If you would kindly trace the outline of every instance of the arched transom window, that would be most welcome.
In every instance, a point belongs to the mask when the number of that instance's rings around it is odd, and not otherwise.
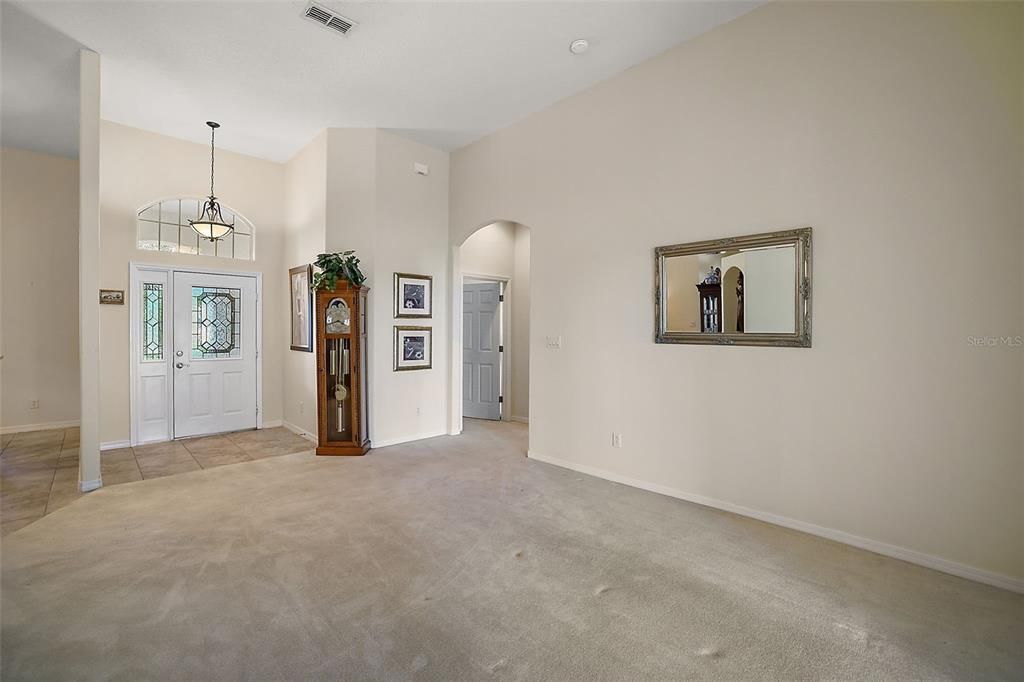
[[[143,208],[138,214],[137,249],[249,260],[254,260],[253,237],[253,224],[227,206],[221,205],[223,215],[227,222],[235,221],[233,233],[215,242],[201,238],[191,227],[188,221],[197,218],[202,200],[189,198],[161,200]]]

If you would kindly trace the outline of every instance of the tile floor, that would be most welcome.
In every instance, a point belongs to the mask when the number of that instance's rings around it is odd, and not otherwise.
[[[66,506],[83,495],[78,489],[78,428],[2,435],[0,441],[0,535],[5,535],[38,520],[46,514]],[[312,449],[312,443],[283,428],[272,428],[105,451],[101,453],[102,478],[104,487],[293,453]]]

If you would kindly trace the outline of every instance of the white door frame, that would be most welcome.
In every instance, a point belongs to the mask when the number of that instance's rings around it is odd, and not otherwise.
[[[499,408],[499,421],[509,421],[511,414],[511,382],[507,380],[510,375],[512,350],[510,342],[512,338],[511,327],[512,321],[511,278],[506,277],[465,272],[458,275],[457,305],[456,313],[453,317],[455,329],[453,343],[456,360],[455,367],[457,375],[458,387],[462,387],[463,347],[463,338],[462,311],[464,286],[467,280],[474,280],[499,283],[501,300],[499,304],[499,343],[503,348],[499,381],[499,395],[503,398]],[[462,426],[462,403],[460,389],[459,398],[459,433]]]
[[[139,288],[144,280],[143,272],[162,272],[167,279],[164,290],[165,321],[169,311],[173,311],[173,278],[175,273],[210,274],[255,278],[256,294],[256,398],[257,404],[256,429],[263,428],[262,378],[263,374],[262,333],[262,273],[253,271],[236,271],[207,268],[160,265],[130,261],[130,288],[125,302],[130,308],[130,446],[140,445],[137,420],[137,386],[141,347],[140,342],[141,309],[139,298]],[[173,385],[171,367],[173,363],[173,354],[167,351],[168,341],[171,337],[170,330],[164,329],[165,359],[168,371],[167,392],[167,409],[168,431],[166,440],[173,440],[174,409],[173,402]]]

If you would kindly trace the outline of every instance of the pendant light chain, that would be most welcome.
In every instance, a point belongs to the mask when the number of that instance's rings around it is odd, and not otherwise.
[[[211,127],[211,184],[210,195],[212,199],[214,196],[214,174],[215,152],[215,134],[216,128]]]

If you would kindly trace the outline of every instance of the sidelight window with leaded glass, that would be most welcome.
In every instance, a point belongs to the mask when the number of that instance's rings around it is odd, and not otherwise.
[[[145,281],[142,285],[141,299],[142,303],[142,361],[158,361],[163,359],[164,338],[163,331],[164,284]]]

